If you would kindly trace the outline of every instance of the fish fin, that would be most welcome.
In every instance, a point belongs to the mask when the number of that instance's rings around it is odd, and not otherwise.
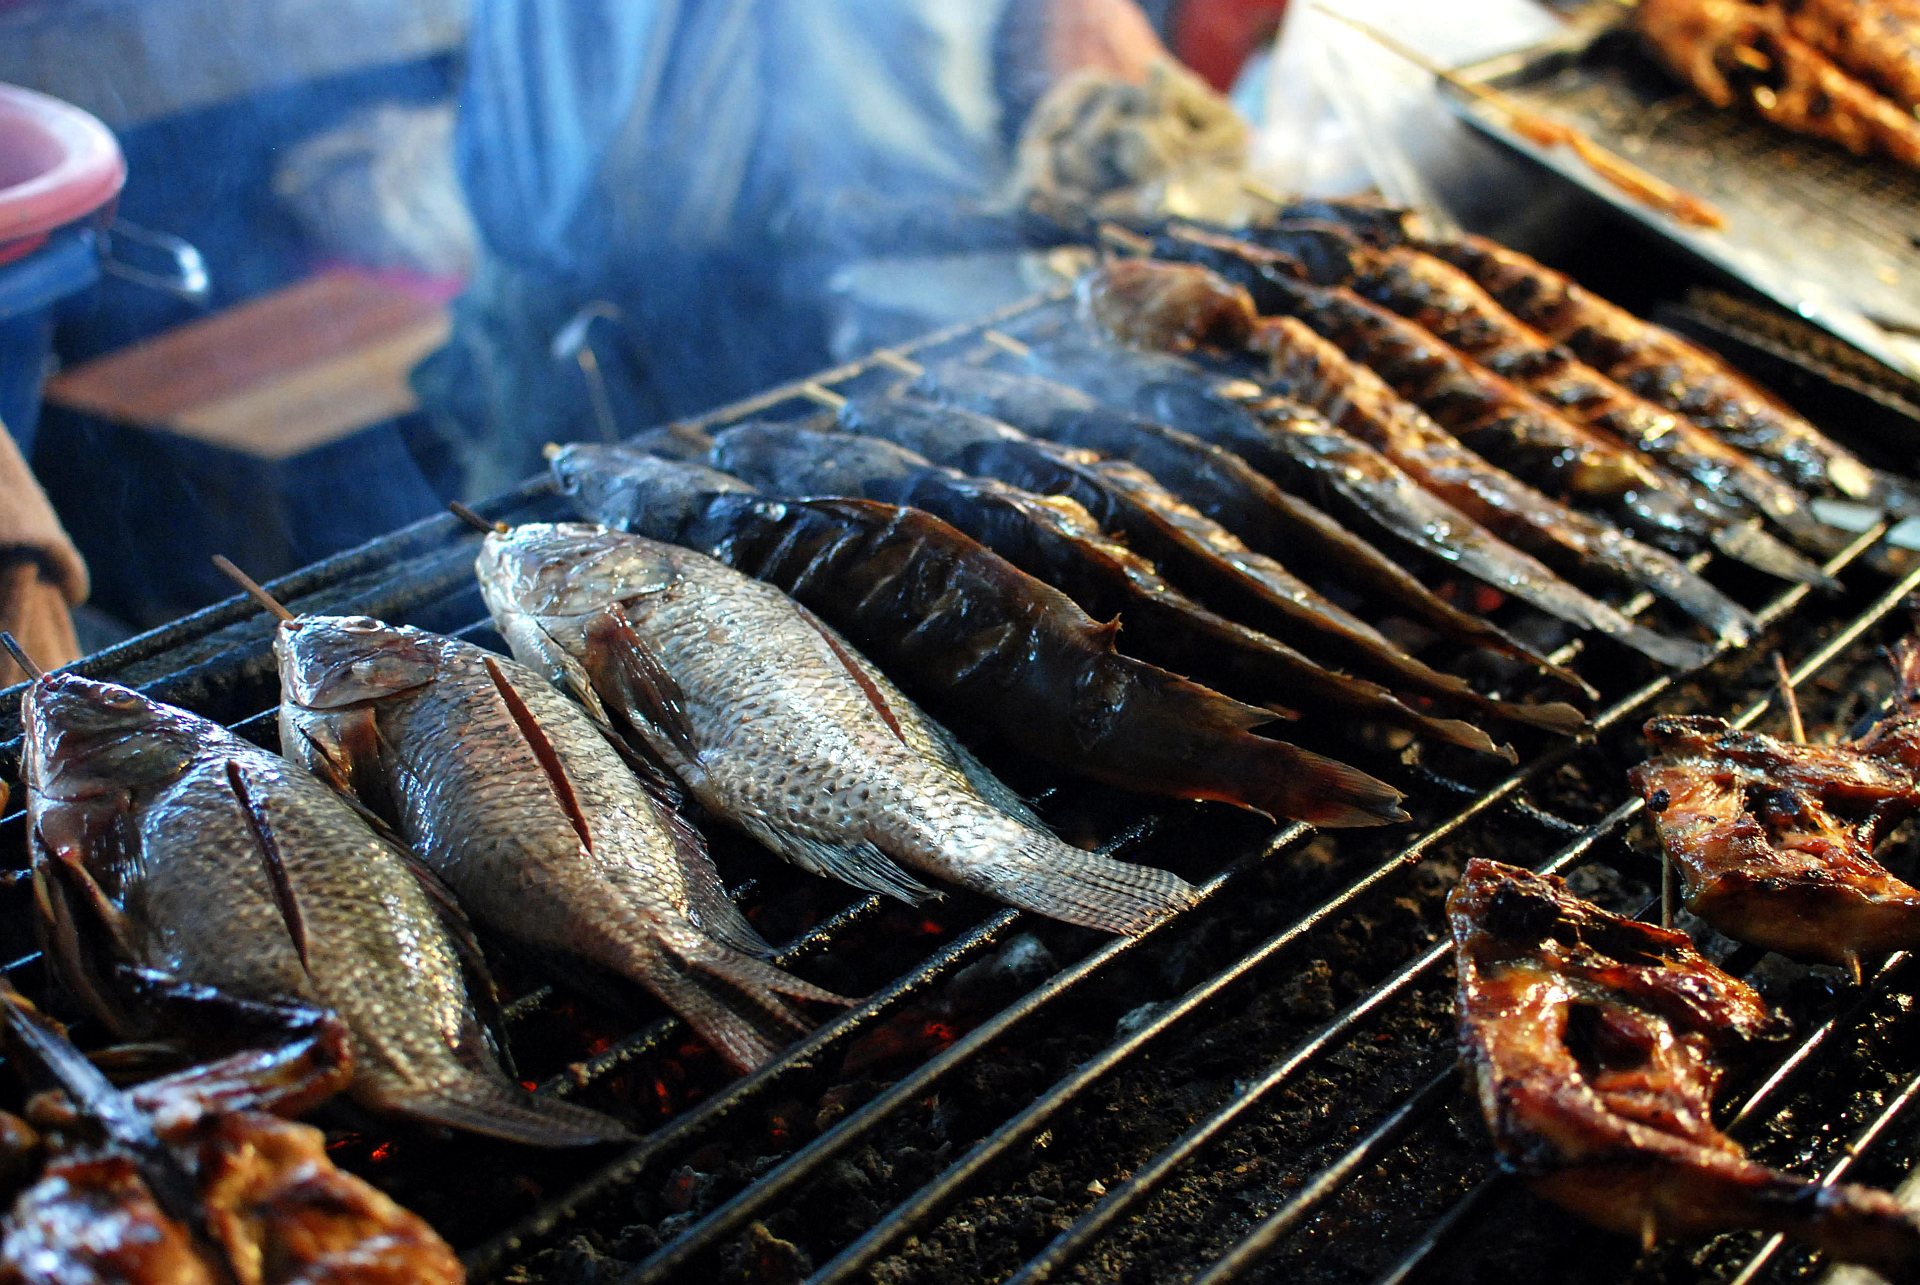
[[[907,745],[907,737],[895,712],[883,691],[860,660],[828,626],[804,606],[796,602],[794,606],[797,612],[821,637],[843,668],[855,682],[871,706],[902,745]]]
[[[282,749],[285,756],[344,796],[356,797],[352,772],[337,739],[329,736],[324,739],[316,733],[311,720],[304,718],[295,721],[287,718],[282,710]]]
[[[773,995],[753,986],[743,986],[729,978],[718,980],[700,975],[699,966],[660,949],[647,970],[648,987],[736,1069],[747,1073],[773,1059],[782,1043],[775,1032],[807,1030],[807,1024]],[[742,990],[758,1004],[764,1015],[743,1011],[733,991]]]
[[[310,972],[310,946],[304,916],[296,897],[268,816],[248,785],[246,772],[237,760],[229,758],[224,766],[228,782],[240,805],[242,814],[255,840],[269,883],[276,906],[286,927],[303,970]]]
[[[550,790],[584,849],[588,852],[595,850],[593,836],[570,779],[551,740],[523,699],[508,680],[495,658],[489,655],[483,658],[483,668],[521,737],[528,746],[542,770]]]
[[[753,837],[794,864],[811,873],[834,878],[858,888],[916,904],[935,895],[932,889],[921,883],[872,844],[864,841],[837,844],[769,825],[757,819],[746,819],[741,824]]]
[[[1748,565],[1784,580],[1808,584],[1829,592],[1838,591],[1840,583],[1815,563],[1766,531],[1756,520],[1723,525],[1713,532],[1712,542],[1722,552]]]
[[[617,602],[596,616],[585,628],[586,667],[591,683],[608,709],[616,708],[659,734],[690,760],[700,757],[688,726],[684,696],[674,678]]]
[[[1126,862],[1063,844],[1046,832],[1036,833],[1011,870],[993,878],[990,895],[1052,918],[1108,932],[1137,935],[1196,902],[1196,891],[1186,880],[1160,868]]]
[[[762,992],[845,1007],[859,1002],[807,982],[766,961],[752,958],[713,943],[704,941],[685,951],[669,946],[687,963],[705,973],[726,981],[763,1003]],[[791,1020],[791,1015],[785,1009],[771,1009],[784,1020]]]
[[[478,1073],[432,1085],[409,1084],[383,1085],[369,1095],[377,1108],[446,1127],[531,1146],[550,1147],[577,1146],[629,1140],[635,1135],[623,1125],[602,1113],[566,1102],[533,1096],[503,1078]]]

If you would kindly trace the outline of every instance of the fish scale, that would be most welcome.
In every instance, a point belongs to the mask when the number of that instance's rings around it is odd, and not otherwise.
[[[372,1108],[540,1145],[578,1144],[621,1137],[621,1126],[591,1111],[532,1098],[512,1083],[498,1065],[467,985],[461,923],[437,900],[407,855],[316,778],[209,721],[114,685],[58,674],[36,680],[26,700],[26,771],[37,883],[46,894],[55,962],[116,1032],[142,1034],[140,1014],[98,984],[83,942],[67,944],[59,927],[87,910],[85,897],[69,902],[80,869],[95,881],[122,924],[128,963],[244,1000],[334,1010],[349,1029],[355,1069],[350,1094]]]
[[[633,770],[598,726],[539,674],[471,644],[364,618],[303,617],[282,625],[277,641],[283,676],[282,719],[321,767],[344,763],[347,783],[406,836],[480,924],[551,955],[586,959],[651,989],[743,1070],[760,1064],[777,1050],[771,1029],[803,1030],[805,1024],[777,995],[846,1002],[760,961],[770,950],[726,897],[701,840]]]
[[[704,805],[801,867],[911,900],[927,891],[907,869],[1072,922],[1113,931],[1138,931],[1191,901],[1192,889],[1174,875],[1074,848],[995,800],[1011,794],[833,631],[781,592],[689,550],[590,526],[536,524],[488,536],[478,566],[484,595],[502,634],[518,654],[617,716]]]

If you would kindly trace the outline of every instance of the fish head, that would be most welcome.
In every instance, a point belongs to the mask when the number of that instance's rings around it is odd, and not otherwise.
[[[728,428],[716,436],[712,461],[733,475],[795,495],[860,495],[876,483],[901,480],[932,465],[924,456],[892,442],[839,430],[796,424],[749,421]]]
[[[207,722],[122,685],[88,679],[71,673],[55,672],[38,679],[30,686],[23,701],[23,722],[26,729],[24,772],[30,791],[61,797],[76,797],[87,790],[86,780],[109,781],[128,789],[169,781],[184,772],[205,740]]]
[[[715,494],[754,493],[752,485],[717,470],[686,459],[670,459],[637,447],[594,444],[575,444],[555,449],[549,456],[550,471],[560,492],[571,500],[577,511],[599,523],[662,540],[671,540],[701,511]]]
[[[274,645],[284,692],[292,702],[310,710],[332,710],[416,691],[436,680],[443,648],[435,637],[412,627],[395,626],[366,616],[306,616],[280,624]]]

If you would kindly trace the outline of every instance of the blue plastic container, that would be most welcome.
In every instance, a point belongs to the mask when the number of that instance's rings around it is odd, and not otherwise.
[[[0,266],[0,417],[24,454],[30,458],[50,352],[56,305],[94,286],[100,276],[100,249],[96,229],[88,223],[55,231],[41,247],[19,259]]]

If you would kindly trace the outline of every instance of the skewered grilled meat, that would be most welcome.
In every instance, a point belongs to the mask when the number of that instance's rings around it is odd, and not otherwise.
[[[70,988],[122,1037],[151,1035],[161,1014],[148,996],[204,987],[245,1000],[335,1011],[353,1035],[353,1098],[369,1108],[534,1145],[577,1145],[625,1137],[623,1127],[598,1113],[525,1094],[503,1071],[468,975],[490,992],[464,919],[434,877],[319,780],[216,724],[119,686],[57,672],[34,681],[24,698],[25,770],[35,891],[51,956]]]
[[[851,398],[839,411],[842,423],[905,445],[945,465],[1003,481],[1041,495],[1070,497],[1087,510],[1102,529],[1118,534],[1178,579],[1291,645],[1322,656],[1340,655],[1342,664],[1402,691],[1460,701],[1490,710],[1463,679],[1437,671],[1402,652],[1375,629],[1325,598],[1280,563],[1252,550],[1135,465],[1090,451],[1029,438],[999,421],[905,396]]]
[[[1910,112],[1920,109],[1920,1],[1903,0],[1790,0],[1784,4],[1789,27],[1795,34]]]
[[[8,987],[6,998],[13,1056],[61,1088],[33,1099],[28,1112],[41,1131],[34,1143],[45,1156],[38,1176],[16,1198],[0,1233],[0,1284],[59,1281],[62,1285],[346,1285],[455,1285],[466,1278],[456,1255],[423,1221],[356,1177],[334,1168],[319,1130],[284,1119],[333,1094],[350,1079],[348,1038],[338,1023],[323,1023],[314,1039],[149,1082],[124,1093],[110,1087],[58,1030]],[[156,1179],[150,1149],[122,1141],[118,1125],[132,1114],[146,1124],[175,1179]]]
[[[795,864],[873,890],[917,900],[927,891],[903,866],[1023,908],[1106,931],[1138,933],[1192,901],[1192,889],[1175,875],[1074,848],[1048,832],[1018,799],[823,622],[777,590],[693,551],[598,527],[533,525],[488,536],[479,563],[484,595],[508,643],[665,761],[700,802]]]
[[[1461,1053],[1475,1074],[1482,1110],[1502,1162],[1546,1197],[1609,1230],[1650,1239],[1656,1234],[1701,1235],[1749,1226],[1807,1241],[1837,1259],[1870,1265],[1901,1281],[1920,1273],[1920,1223],[1884,1192],[1845,1184],[1824,1186],[1755,1164],[1711,1120],[1712,1098],[1725,1073],[1720,1058],[1778,1029],[1759,994],[1700,955],[1684,935],[1607,913],[1567,892],[1564,882],[1482,859],[1469,862],[1447,905],[1456,949]]]
[[[1741,643],[1752,637],[1755,622],[1739,606],[1669,556],[1629,539],[1608,525],[1571,510],[1479,459],[1415,408],[1398,398],[1375,373],[1346,357],[1335,345],[1292,317],[1264,318],[1254,325],[1252,301],[1246,293],[1201,266],[1124,259],[1104,266],[1082,279],[1081,296],[1085,313],[1099,326],[1162,300],[1178,299],[1183,307],[1199,294],[1208,292],[1236,300],[1249,319],[1250,347],[1271,360],[1270,374],[1277,391],[1312,404],[1383,452],[1441,498],[1537,556],[1556,562],[1566,575],[1599,574],[1615,583],[1649,590],[1675,603],[1714,629],[1720,638]],[[1190,282],[1190,289],[1176,295],[1156,284],[1169,276]],[[1179,323],[1171,318],[1160,330],[1174,330]]]
[[[1713,105],[1724,110],[1738,102],[1778,126],[1831,141],[1860,156],[1882,156],[1920,168],[1920,126],[1906,105],[1880,94],[1805,39],[1802,34],[1838,34],[1846,30],[1807,13],[1791,22],[1784,7],[1741,0],[1641,0],[1634,10],[1634,25],[1663,63]],[[1866,49],[1895,54],[1884,29],[1879,40],[1846,41],[1846,49],[1857,58]],[[1905,57],[1909,75],[1916,60],[1911,49]],[[1876,69],[1886,69],[1888,61],[1875,58]]]
[[[1633,769],[1631,779],[1646,800],[1665,848],[1682,872],[1687,906],[1727,935],[1801,958],[1857,966],[1861,957],[1920,945],[1920,892],[1891,874],[1872,857],[1879,838],[1920,806],[1920,646],[1909,638],[1895,650],[1898,691],[1893,712],[1860,740],[1833,745],[1796,744],[1733,729],[1721,720],[1703,717],[1659,717],[1644,729],[1657,757]]]
[[[1810,493],[1835,496],[1902,512],[1912,512],[1915,501],[1893,480],[1877,472],[1713,355],[1585,290],[1570,279],[1528,257],[1483,238],[1470,237],[1418,243],[1420,248],[1461,268],[1516,317],[1637,394],[1684,415],[1758,461],[1790,483]]]
[[[1699,644],[1654,633],[1567,583],[1531,556],[1514,549],[1442,499],[1426,491],[1377,450],[1329,422],[1322,414],[1281,398],[1265,398],[1251,381],[1225,379],[1181,358],[1077,339],[1036,342],[1029,355],[1035,369],[1112,404],[1176,426],[1233,451],[1277,481],[1338,503],[1346,520],[1565,621],[1608,635],[1664,664],[1686,668],[1701,663],[1710,652]]]
[[[302,617],[280,624],[275,643],[282,679],[281,738],[291,757],[388,820],[483,927],[552,955],[582,958],[649,988],[742,1071],[767,1061],[779,1048],[775,1031],[804,1031],[807,1024],[778,997],[848,1003],[763,961],[772,952],[727,896],[702,839],[677,813],[665,783],[637,775],[598,726],[538,673],[471,644],[361,617]]]
[[[1495,373],[1524,388],[1564,414],[1639,451],[1697,485],[1689,497],[1714,525],[1714,542],[1731,555],[1786,578],[1821,584],[1824,573],[1777,544],[1755,540],[1747,524],[1728,525],[1728,520],[1747,513],[1761,513],[1806,549],[1830,553],[1844,537],[1816,519],[1805,496],[1712,434],[1682,416],[1630,392],[1514,317],[1461,269],[1407,245],[1372,246],[1350,229],[1325,223],[1294,223],[1262,228],[1249,235],[1261,245],[1280,252],[1322,284],[1341,284],[1414,322]]]
[[[950,361],[922,375],[913,387],[924,396],[994,417],[1039,438],[1092,449],[1139,465],[1202,512],[1256,549],[1278,556],[1284,551],[1338,579],[1343,586],[1414,618],[1464,645],[1484,648],[1521,661],[1578,690],[1587,690],[1577,677],[1549,662],[1492,624],[1455,607],[1318,508],[1286,492],[1239,455],[1189,433],[1105,405],[1069,386],[1034,376]]]
[[[1166,582],[1148,559],[1108,537],[1081,504],[1066,496],[1042,496],[991,478],[977,478],[937,465],[897,444],[844,432],[748,423],[721,432],[710,459],[719,468],[777,493],[808,495],[850,494],[914,507],[948,522],[1036,578],[1060,588],[1094,618],[1121,618],[1129,653],[1256,701],[1341,718],[1380,721],[1483,752],[1502,752],[1480,728],[1413,710],[1386,688],[1322,666],[1282,643],[1207,609]],[[1584,722],[1570,707],[1524,707],[1480,698],[1463,684],[1457,702],[1562,731],[1576,731]]]
[[[700,487],[739,487],[738,480],[658,460],[650,473],[636,464],[609,493],[592,473],[567,471],[564,454],[554,463],[582,510],[714,553],[734,568],[786,589],[916,690],[983,720],[1028,751],[1078,773],[1125,788],[1176,797],[1213,799],[1329,825],[1367,825],[1402,819],[1397,791],[1362,772],[1251,731],[1275,716],[1115,652],[1116,624],[1097,624],[1060,592],[1034,579],[940,520],[912,509],[861,500],[772,501]],[[638,497],[638,507],[615,507]]]

